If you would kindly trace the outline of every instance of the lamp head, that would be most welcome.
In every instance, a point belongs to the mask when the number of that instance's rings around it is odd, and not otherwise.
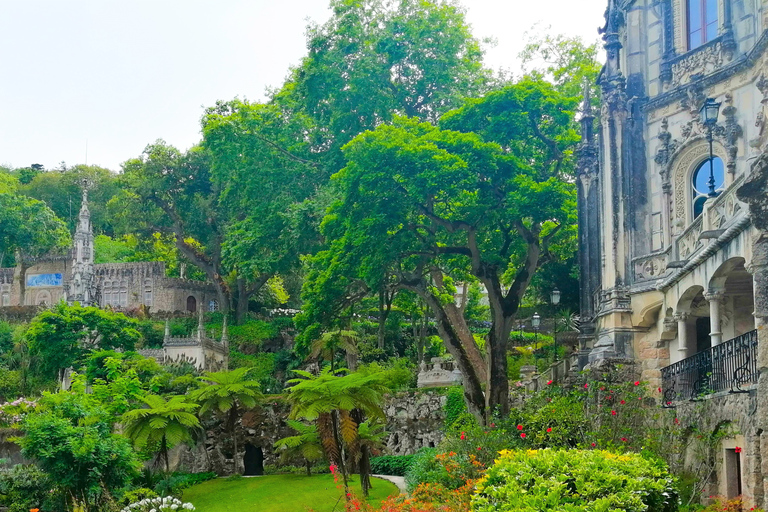
[[[702,123],[709,127],[713,127],[717,122],[719,115],[719,111],[722,103],[716,101],[712,98],[707,98],[700,110],[700,114]]]
[[[534,313],[533,317],[532,318],[532,325],[534,329],[538,329],[539,325],[540,327],[541,318],[538,313]]]
[[[561,297],[561,293],[559,289],[558,288],[554,288],[551,293],[551,297],[550,297],[552,305],[558,305],[560,301]]]

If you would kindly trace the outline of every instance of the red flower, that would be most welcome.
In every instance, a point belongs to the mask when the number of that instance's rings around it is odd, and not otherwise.
[[[737,454],[742,452],[742,448],[740,447],[735,447],[734,452],[737,453]]]
[[[464,438],[466,437],[464,432],[462,432],[460,436],[460,439],[462,440],[466,439]]]
[[[588,383],[585,383],[584,386],[585,389],[588,388]]]
[[[679,418],[675,418],[674,421],[675,424],[679,425],[680,421],[679,422]]]
[[[490,424],[491,428],[495,428],[495,423],[492,423]]]
[[[662,392],[662,388],[660,386],[658,389],[658,392]]]
[[[615,416],[617,415],[617,412],[614,410],[612,410],[611,413],[614,417]]]
[[[596,447],[596,443],[594,442],[592,442],[591,445],[592,447]]]
[[[635,386],[639,386],[640,385],[640,381],[635,381],[634,384]]]
[[[550,427],[551,428],[547,428],[546,431],[548,433],[552,432],[552,428]]]
[[[622,442],[627,442],[627,438],[623,437],[621,439]]]
[[[526,438],[526,434],[525,433],[521,433],[520,436],[520,437],[524,439]]]
[[[480,451],[481,449],[481,447],[477,447],[477,450]]]
[[[521,425],[517,425],[517,429],[519,430],[523,430],[523,426]]]
[[[605,387],[600,387],[600,391],[604,391],[605,389]]]
[[[547,385],[551,385],[553,382],[553,380],[549,380],[547,383]]]
[[[620,403],[622,405],[624,405],[626,403],[625,400],[621,400]]]
[[[612,399],[612,395],[608,395],[606,398],[606,400],[610,400]]]

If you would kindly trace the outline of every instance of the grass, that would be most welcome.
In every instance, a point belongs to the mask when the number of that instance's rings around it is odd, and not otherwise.
[[[185,490],[183,496],[183,501],[192,503],[198,512],[304,512],[310,509],[315,512],[343,511],[343,502],[338,501],[343,493],[337,486],[330,474],[308,476],[300,475],[275,475],[231,480],[223,478],[208,481]],[[398,494],[398,489],[393,483],[373,478],[369,501],[373,505],[378,504],[389,496]],[[355,492],[361,495],[359,484],[355,476],[353,487]]]

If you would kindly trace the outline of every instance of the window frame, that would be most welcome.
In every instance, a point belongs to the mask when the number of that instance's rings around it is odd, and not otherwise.
[[[714,20],[707,24],[707,8],[710,0],[685,0],[685,19],[686,23],[685,30],[685,40],[688,51],[692,51],[705,45],[714,40],[719,36],[720,22],[720,0],[715,0],[715,16]],[[700,11],[700,15],[698,31],[701,33],[700,38],[700,43],[694,46],[692,42],[693,31],[691,29],[691,7],[694,2],[698,4]],[[708,34],[709,27],[714,24],[715,34],[710,38]]]

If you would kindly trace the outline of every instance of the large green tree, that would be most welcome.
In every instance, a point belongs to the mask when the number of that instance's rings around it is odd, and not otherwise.
[[[319,254],[310,273],[305,295],[308,301],[302,320],[307,325],[324,324],[335,305],[363,289],[378,290],[385,279],[395,279],[395,285],[413,291],[431,307],[439,332],[463,374],[465,394],[470,409],[477,417],[508,410],[507,346],[515,315],[536,270],[552,256],[552,247],[572,234],[575,221],[575,189],[567,179],[571,171],[572,150],[579,138],[573,127],[574,99],[564,97],[544,81],[526,80],[489,94],[443,116],[439,127],[404,117],[359,136],[343,149],[349,164],[333,178],[343,195],[326,216],[323,229],[331,248]],[[490,303],[492,326],[486,342],[486,360],[482,357],[453,298],[455,291],[450,278],[469,273],[485,285]]]
[[[52,252],[65,253],[71,244],[71,237],[65,225],[46,204],[40,201],[12,193],[0,193],[0,265],[5,255],[15,254],[16,262],[21,267],[20,280],[20,287],[21,303],[24,304],[26,287],[26,270],[39,258]]]
[[[85,357],[96,349],[109,350],[115,349],[124,350],[133,350],[141,335],[137,329],[138,322],[122,314],[94,307],[83,307],[78,304],[70,306],[60,302],[54,307],[39,314],[32,320],[25,335],[30,353],[38,362],[36,371],[48,377],[61,379],[63,370],[85,362]]]

